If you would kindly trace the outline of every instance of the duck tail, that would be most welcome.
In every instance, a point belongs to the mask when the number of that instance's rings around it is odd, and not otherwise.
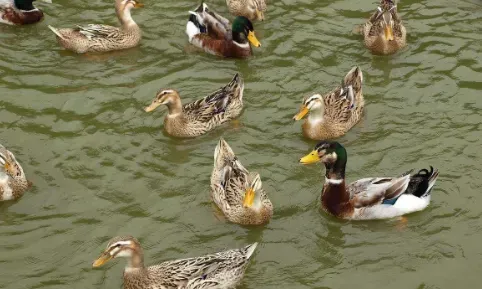
[[[420,198],[424,198],[430,195],[433,187],[437,179],[439,174],[438,170],[430,166],[430,171],[427,169],[422,169],[414,175],[410,177],[410,182],[406,192],[407,193],[411,194]]]
[[[246,258],[249,260],[251,256],[252,256],[254,252],[257,247],[258,243],[256,242],[254,243],[249,245],[244,248],[243,250],[245,253]]]
[[[48,28],[55,34],[60,38],[65,40],[65,39],[59,31],[59,30],[50,25],[48,25]]]
[[[242,101],[242,99],[244,88],[244,81],[240,74],[238,73],[236,73],[232,79],[225,87],[227,90],[232,91],[236,91],[239,89],[240,89],[239,93],[235,93],[234,95],[239,97]]]
[[[201,5],[194,10],[196,11],[189,11],[190,15],[186,28],[186,33],[189,37],[189,41],[191,41],[194,36],[203,33],[207,33],[207,28],[204,23],[203,19],[202,14],[207,8],[207,4],[201,3]]]

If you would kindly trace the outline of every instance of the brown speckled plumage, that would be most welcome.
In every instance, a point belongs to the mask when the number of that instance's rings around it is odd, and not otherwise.
[[[352,128],[361,118],[364,108],[364,100],[362,90],[362,84],[363,78],[361,69],[357,67],[353,67],[348,73],[342,81],[342,85],[336,88],[330,92],[322,96],[318,94],[305,99],[302,108],[307,108],[311,106],[302,126],[303,135],[308,138],[317,140],[326,139],[332,139],[342,136]],[[347,97],[350,93],[350,86],[353,92],[353,98]]]
[[[137,0],[116,0],[115,4],[117,17],[119,18],[122,27],[116,27],[98,24],[91,24],[84,26],[79,26],[73,29],[68,28],[64,29],[59,29],[49,26],[50,29],[56,34],[58,42],[65,48],[73,51],[77,53],[96,52],[104,52],[125,49],[134,47],[138,45],[141,39],[141,30],[131,17],[130,10],[138,5],[140,5]]]
[[[230,83],[214,92],[204,98],[188,104],[182,105],[179,95],[175,90],[160,90],[146,111],[151,111],[161,104],[167,105],[169,111],[164,120],[164,128],[168,134],[178,137],[195,137],[206,133],[214,129],[222,124],[239,116],[243,107],[243,100],[244,82],[240,75],[236,74]]]
[[[128,258],[128,264],[125,269],[123,276],[124,283],[122,288],[129,289],[224,289],[234,288],[240,283],[243,277],[250,258],[255,250],[257,243],[252,244],[240,249],[234,249],[208,255],[197,257],[163,262],[162,264],[144,267],[143,252],[139,242],[133,237],[127,236],[113,238],[99,259],[108,257],[107,261],[100,262],[100,264],[94,263],[94,267],[101,266],[110,259],[120,256]]]
[[[27,180],[22,167],[17,161],[15,157],[11,152],[1,145],[0,146],[0,201],[15,200],[21,197],[28,188],[29,188],[30,184]]]
[[[257,20],[264,20],[264,13],[267,7],[265,0],[226,0],[226,3],[231,14],[238,16],[244,16],[252,21]]]
[[[232,150],[225,140],[221,138],[215,150],[214,161],[214,165],[211,177],[211,198],[222,211],[228,220],[234,223],[245,225],[259,225],[268,223],[273,214],[273,206],[266,193],[261,187],[261,181],[258,173],[249,173],[237,158]],[[251,207],[243,207],[243,201],[246,192],[249,188],[254,186],[253,182],[258,182],[257,186],[259,187],[255,192],[255,200]]]
[[[387,55],[395,53],[406,45],[406,30],[397,11],[395,3],[390,0],[382,0],[378,9],[372,15],[363,28],[364,42],[365,46],[371,50],[375,54]],[[387,40],[384,34],[384,20],[383,13],[388,11],[391,18],[391,23],[393,34],[393,40]]]

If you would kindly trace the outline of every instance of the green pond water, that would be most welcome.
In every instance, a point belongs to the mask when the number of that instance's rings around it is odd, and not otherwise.
[[[265,22],[253,24],[262,45],[249,60],[225,60],[191,49],[184,31],[189,11],[196,7],[196,1],[145,1],[145,8],[132,11],[145,36],[138,48],[104,55],[80,56],[60,49],[47,25],[66,27],[91,23],[117,24],[112,1],[54,0],[54,4],[36,3],[46,14],[44,22],[25,27],[0,26],[0,142],[16,154],[33,186],[19,201],[0,204],[0,288],[121,288],[124,260],[115,260],[99,270],[90,266],[112,236],[130,234],[140,239],[148,266],[165,260],[195,256],[241,246],[256,241],[260,243],[240,288],[421,289],[479,287],[482,267],[481,121],[482,57],[482,2],[478,0],[401,1],[397,7],[408,31],[408,47],[391,57],[374,56],[363,47],[361,36],[352,33],[355,25],[364,23],[376,7],[376,1],[321,0],[269,1]],[[412,168],[419,169],[432,165],[441,171],[427,210],[408,216],[404,225],[398,220],[353,222],[339,221],[319,210],[319,197],[324,179],[322,165],[301,166],[297,161],[317,143],[301,136],[301,123],[292,122],[304,96],[330,91],[355,64],[363,68],[366,112],[362,121],[339,141],[348,149],[347,180],[371,176],[396,176]],[[165,107],[147,115],[142,109],[161,87],[178,89],[184,102],[201,98],[228,82],[237,71],[245,78],[244,110],[238,125],[230,123],[202,137],[186,140],[170,138],[162,129]],[[241,227],[219,217],[209,198],[209,182],[215,146],[220,136],[226,139],[247,169],[259,172],[275,209],[272,221],[264,227]],[[207,2],[222,15],[229,15],[224,0]]]

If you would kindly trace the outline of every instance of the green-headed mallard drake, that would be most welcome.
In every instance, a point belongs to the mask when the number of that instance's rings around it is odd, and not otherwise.
[[[121,237],[116,237],[110,240],[105,251],[101,255],[98,259],[94,261],[93,267],[100,267],[111,259],[119,257],[127,258],[128,262],[125,268],[123,278],[123,289],[210,289],[233,288],[240,283],[243,277],[249,261],[257,246],[257,242],[240,249],[234,249],[208,255],[197,257],[163,262],[162,264],[145,267],[144,262],[143,250],[138,240],[131,236],[125,236]]]
[[[430,170],[422,169],[417,173],[411,175],[412,169],[398,177],[377,177],[360,179],[348,185],[345,182],[345,169],[347,161],[347,153],[344,147],[337,142],[323,141],[316,145],[315,149],[311,153],[300,159],[300,163],[308,164],[322,161],[325,165],[325,182],[321,196],[321,205],[325,211],[339,218],[356,220],[382,219],[395,217],[423,210],[430,204],[431,192],[438,176],[438,171],[430,166]]]
[[[325,95],[316,94],[310,97],[304,99],[303,104],[298,114],[293,117],[294,120],[299,120],[308,115],[303,124],[302,129],[304,136],[314,140],[331,139],[342,136],[356,124],[361,118],[364,107],[364,100],[362,90],[363,75],[360,67],[353,67],[344,78],[341,85]]]
[[[238,16],[243,16],[247,18],[252,21],[257,20],[264,21],[264,12],[266,9],[266,4],[265,0],[226,0],[226,3],[231,14]]]
[[[228,20],[209,9],[204,2],[194,11],[190,11],[191,14],[186,27],[186,31],[190,43],[210,54],[226,57],[237,58],[245,58],[252,55],[252,51],[250,43],[256,47],[262,46],[255,35],[253,25],[249,19],[243,16],[236,17],[231,26]]]
[[[66,49],[79,53],[94,52],[104,52],[125,49],[134,47],[138,45],[141,39],[141,30],[131,16],[131,9],[144,6],[137,0],[115,0],[115,6],[116,14],[120,21],[122,27],[116,27],[99,24],[91,24],[84,26],[79,26],[73,29],[58,29],[49,25],[49,28],[56,34],[58,42]]]
[[[231,148],[224,139],[221,138],[215,150],[214,157],[214,166],[211,177],[211,197],[216,204],[222,211],[228,220],[234,223],[245,225],[258,225],[268,223],[273,214],[273,207],[271,202],[262,187],[261,179],[258,173],[249,173],[237,158]]]
[[[1,145],[0,146],[0,163],[1,167],[4,171],[0,171],[0,201],[16,200],[21,197],[28,188],[29,188],[30,184],[27,180],[23,170],[21,166],[17,161],[15,157],[11,152]]]
[[[0,23],[3,23],[13,25],[20,25],[31,24],[36,23],[42,20],[44,15],[42,11],[34,6],[33,5],[33,0],[0,0]],[[44,2],[51,3],[51,0],[41,0]]]
[[[214,92],[202,99],[183,105],[182,105],[180,97],[177,91],[170,89],[160,90],[150,105],[143,110],[150,112],[160,105],[166,105],[168,109],[168,113],[164,120],[164,127],[168,134],[178,137],[193,137],[201,135],[216,128],[222,124],[239,116],[243,107],[243,100],[244,82],[240,75],[236,74],[230,83]]]
[[[364,42],[366,47],[376,54],[386,55],[395,53],[406,45],[406,30],[402,23],[400,16],[398,14],[396,5],[394,0],[381,0],[380,5],[364,26],[363,28]]]

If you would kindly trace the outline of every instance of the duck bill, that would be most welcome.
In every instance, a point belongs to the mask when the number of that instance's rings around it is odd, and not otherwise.
[[[152,102],[151,105],[148,106],[144,108],[144,111],[147,112],[151,112],[157,108],[160,104],[161,103],[156,102]]]
[[[252,45],[256,47],[260,47],[261,45],[261,44],[256,37],[254,31],[249,31],[248,36],[247,35],[248,40]]]
[[[261,11],[257,9],[256,8],[256,13],[257,17],[259,20],[264,21],[264,13]]]
[[[308,114],[309,110],[307,106],[305,105],[303,105],[300,110],[300,111],[292,118],[296,121],[300,120]]]
[[[310,164],[315,163],[320,161],[321,159],[319,155],[317,150],[314,150],[307,155],[301,158],[300,161],[301,164]]]
[[[134,5],[135,8],[143,8],[144,6],[144,4],[142,3],[136,2]]]
[[[390,25],[386,24],[384,28],[385,39],[386,38],[389,42],[390,41],[394,40],[392,27]]]
[[[246,191],[245,196],[243,202],[243,207],[248,208],[246,207],[251,207],[253,205],[255,194],[255,192],[253,188],[250,188]]]
[[[99,267],[103,265],[109,261],[112,257],[109,253],[105,252],[102,255],[94,261],[92,266],[95,268]]]

